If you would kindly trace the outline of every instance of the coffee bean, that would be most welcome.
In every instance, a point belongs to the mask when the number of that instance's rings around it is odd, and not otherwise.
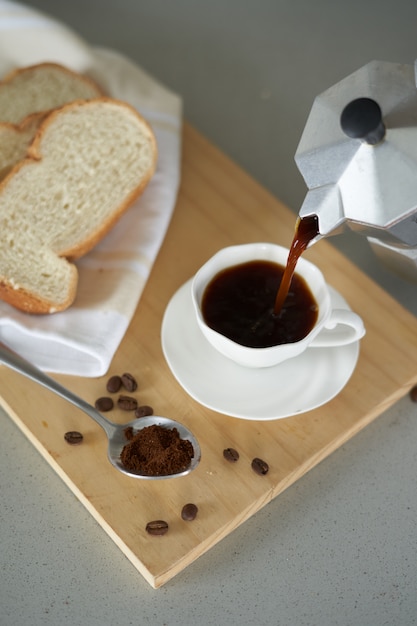
[[[238,451],[233,448],[227,448],[223,450],[223,455],[226,460],[233,463],[234,462],[238,461],[239,457],[239,455]]]
[[[116,375],[113,375],[107,382],[106,388],[109,393],[117,393],[120,389],[122,385],[122,380],[120,376]]]
[[[127,440],[131,441],[133,439],[134,435],[135,434],[132,426],[131,426],[124,428],[124,433]]]
[[[198,508],[195,504],[191,503],[188,503],[182,507],[181,516],[183,520],[188,521],[193,521],[196,517],[198,512]]]
[[[130,396],[120,395],[117,402],[118,407],[123,410],[130,411],[134,411],[138,408],[138,403],[136,399]]]
[[[121,377],[122,383],[126,390],[130,392],[134,392],[137,388],[138,387],[137,382],[133,376],[129,373],[124,373]]]
[[[146,525],[146,531],[150,534],[155,536],[159,536],[163,535],[167,532],[169,527],[167,522],[163,520],[153,520],[155,521],[148,522]]]
[[[98,411],[102,412],[106,412],[112,410],[114,406],[114,403],[111,397],[101,397],[97,399],[95,403],[95,407]]]
[[[64,437],[67,442],[71,445],[77,445],[81,444],[83,440],[83,436],[80,432],[76,431],[69,431],[65,433]]]
[[[153,408],[147,405],[140,405],[135,411],[135,415],[137,418],[141,418],[146,416],[153,415]]]
[[[269,470],[269,466],[266,462],[259,458],[254,458],[252,461],[251,466],[254,471],[259,475],[263,475],[267,474]]]
[[[410,397],[413,402],[417,402],[417,385],[410,390]]]

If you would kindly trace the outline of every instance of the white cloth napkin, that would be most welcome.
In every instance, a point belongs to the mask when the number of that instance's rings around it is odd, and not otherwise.
[[[79,283],[77,298],[71,308],[64,312],[46,316],[32,316],[20,312],[0,301],[0,340],[42,369],[52,372],[94,377],[105,374],[132,318],[169,224],[176,200],[180,177],[182,103],[180,98],[153,79],[140,68],[119,54],[105,49],[91,48],[69,29],[55,20],[21,4],[4,0],[0,0],[0,76],[13,68],[45,61],[54,61],[92,76],[110,96],[129,102],[149,121],[156,136],[159,156],[156,173],[142,196],[128,211],[104,240],[87,255],[78,261]]]

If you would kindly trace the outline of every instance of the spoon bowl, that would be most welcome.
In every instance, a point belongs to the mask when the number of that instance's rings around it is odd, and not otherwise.
[[[108,435],[108,457],[112,465],[125,474],[137,478],[155,480],[184,476],[190,473],[199,463],[201,456],[200,448],[196,439],[189,430],[182,424],[170,418],[153,415],[139,418],[136,418],[129,422],[121,425],[112,423],[106,420],[108,426],[112,428],[111,432],[107,432],[106,427],[102,425]],[[124,447],[128,442],[125,435],[125,430],[132,426],[134,435],[144,428],[156,424],[168,429],[176,428],[181,439],[190,441],[194,450],[194,455],[189,466],[184,471],[173,474],[165,475],[148,475],[135,473],[123,466],[120,457],[122,451]],[[100,413],[100,418],[104,418]]]
[[[136,418],[127,423],[117,424],[110,421],[91,405],[78,396],[44,373],[32,364],[0,342],[0,362],[53,392],[66,400],[84,412],[103,428],[108,438],[108,458],[110,462],[117,470],[131,477],[150,480],[167,479],[186,475],[196,468],[200,461],[201,453],[199,443],[193,434],[182,424],[170,418],[152,415],[141,418]],[[168,429],[176,428],[181,439],[190,441],[193,447],[194,455],[189,466],[182,472],[164,475],[148,475],[135,473],[123,466],[120,456],[124,447],[128,442],[125,433],[127,428],[132,427],[134,435],[144,428],[155,424]]]

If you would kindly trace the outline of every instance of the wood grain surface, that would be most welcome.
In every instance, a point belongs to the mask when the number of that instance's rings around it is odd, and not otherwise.
[[[336,288],[365,322],[367,333],[361,344],[358,364],[349,382],[338,396],[320,408],[294,417],[267,422],[247,421],[225,416],[205,408],[190,398],[177,383],[164,360],[161,345],[161,323],[166,306],[174,293],[215,252],[226,245],[267,240],[289,247],[295,224],[295,215],[285,207],[189,125],[185,125],[183,140],[183,175],[177,206],[167,235],[131,324],[106,376],[98,379],[56,376],[62,383],[91,403],[104,392],[108,376],[129,371],[138,379],[139,387],[135,395],[141,403],[152,405],[156,414],[171,416],[189,426],[199,439],[203,457],[198,468],[186,477],[161,481],[141,481],[122,475],[107,462],[105,435],[91,419],[49,392],[9,370],[2,367],[0,381],[1,404],[20,428],[154,589],[163,585],[378,416],[417,383],[417,320],[327,242],[322,240],[305,255],[321,268],[328,282]],[[169,532],[162,537],[150,537],[145,530],[146,523],[153,519],[165,519],[169,524]],[[182,505],[193,501],[200,509],[197,517],[192,523],[181,520]],[[264,459],[271,465],[268,474],[259,477],[249,465],[256,455]],[[80,430],[84,435],[83,445],[69,446],[62,437],[67,430]],[[232,446],[240,452],[239,463],[231,464],[223,459],[222,450]],[[132,416],[115,409],[109,417],[123,423]],[[31,469],[22,467],[22,474]]]

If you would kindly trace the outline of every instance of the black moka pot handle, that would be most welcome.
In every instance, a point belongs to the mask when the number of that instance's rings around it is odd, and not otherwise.
[[[347,136],[353,138],[358,138],[371,145],[377,144],[384,138],[386,129],[382,119],[382,112],[380,107],[377,102],[369,98],[358,98],[350,102],[343,110],[340,121],[342,129]]]

